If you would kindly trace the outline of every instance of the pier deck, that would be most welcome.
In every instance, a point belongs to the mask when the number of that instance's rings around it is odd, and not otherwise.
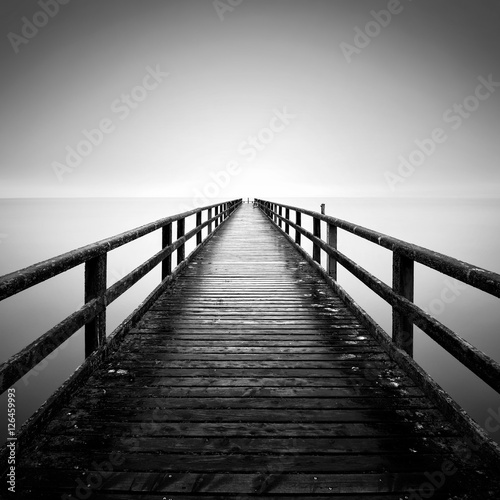
[[[479,453],[470,451],[460,430],[448,421],[422,390],[387,353],[353,313],[257,208],[243,204],[126,336],[117,351],[108,358],[49,423],[33,444],[18,451],[17,488],[29,498],[156,499],[275,498],[399,499],[404,498],[498,498],[498,482]]]

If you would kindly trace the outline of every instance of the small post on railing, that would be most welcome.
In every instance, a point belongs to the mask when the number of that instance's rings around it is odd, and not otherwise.
[[[219,212],[219,206],[218,204],[215,208],[215,211],[214,216],[218,216]],[[219,224],[219,218],[217,217],[215,221],[215,228],[217,228]]]
[[[315,217],[313,217],[313,235],[319,238],[321,238],[321,220]],[[315,243],[313,243],[313,260],[316,262],[321,263],[320,247]]]
[[[107,252],[89,260],[85,264],[85,285],[84,300],[87,302],[100,297],[105,293],[106,289],[107,257]],[[85,358],[90,355],[105,342],[106,334],[106,308],[99,313],[89,322],[85,326]]]
[[[287,208],[285,210],[285,217],[286,221],[287,221],[289,220],[290,216],[290,210],[291,209]],[[289,226],[288,222],[287,222],[285,224],[285,233],[288,234],[289,234]]]
[[[393,255],[393,289],[395,293],[413,302],[414,298],[414,261],[394,250]],[[392,339],[395,344],[406,352],[413,357],[413,322],[402,312],[397,307],[393,307],[393,324]]]
[[[281,204],[278,209],[278,212],[281,217],[282,215],[282,209]],[[282,226],[282,222],[281,218],[278,218],[278,224],[281,229]]]
[[[296,242],[299,246],[301,243],[301,234],[298,229],[296,229],[295,238],[295,244]],[[300,227],[301,227],[301,212],[297,211],[296,212],[296,225]]]
[[[212,230],[212,222],[209,222],[207,227],[208,227],[207,231],[207,235],[211,234]],[[212,208],[209,208],[208,210],[208,214],[207,217],[209,221],[212,217]]]
[[[166,248],[172,244],[172,223],[167,223],[162,229],[162,248]],[[172,266],[172,254],[169,254],[162,262],[162,281],[169,275],[171,274]]]
[[[181,238],[184,236],[185,232],[185,218],[184,218],[177,220],[177,239]],[[177,265],[178,265],[184,260],[185,256],[185,244],[183,244],[178,247],[177,252]]]
[[[200,211],[196,213],[196,227],[198,228],[201,226],[202,222],[202,212],[200,209]],[[202,231],[200,230],[196,235],[196,242],[197,246],[201,244],[202,240]]]

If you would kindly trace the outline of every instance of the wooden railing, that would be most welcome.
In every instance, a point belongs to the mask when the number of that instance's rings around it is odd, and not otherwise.
[[[255,199],[259,207],[300,249],[302,235],[313,243],[312,258],[313,263],[320,264],[320,250],[326,251],[327,259],[325,273],[334,280],[337,281],[337,263],[341,265],[392,306],[392,342],[409,355],[413,356],[413,324],[418,327],[500,394],[500,364],[472,345],[413,303],[414,287],[414,263],[417,262],[490,294],[500,298],[500,275],[430,250],[351,223],[343,220],[312,211],[268,201]],[[393,278],[391,287],[381,281],[337,249],[337,232],[339,228],[385,248],[393,252]],[[302,227],[302,215],[311,216],[313,221],[313,234]],[[321,236],[321,221],[326,222],[327,231],[326,242]],[[290,227],[295,229],[295,239],[289,237]],[[295,212],[295,222],[290,219],[290,211]]]
[[[185,243],[196,235],[197,249],[202,243],[202,230],[207,227],[206,242],[213,233],[233,212],[241,203],[241,199],[203,207],[176,215],[164,218],[118,235],[80,248],[4,276],[0,278],[0,301],[82,264],[85,269],[85,305],[70,315],[0,366],[0,393],[4,392],[65,341],[81,328],[85,326],[85,357],[88,358],[106,343],[106,307],[114,301],[154,268],[161,263],[162,283],[172,274],[172,253],[177,250],[177,269],[187,260],[185,253]],[[107,253],[111,251],[157,230],[162,230],[162,249],[145,262],[108,288],[106,282]],[[185,219],[193,214],[196,218],[196,227],[185,234]],[[172,242],[172,224],[176,222],[176,240]],[[122,330],[131,324],[131,319],[119,326]],[[203,212],[207,213],[206,220],[202,222]]]

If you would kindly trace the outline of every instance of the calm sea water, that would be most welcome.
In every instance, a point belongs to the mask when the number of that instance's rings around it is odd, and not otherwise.
[[[154,220],[192,208],[191,199],[36,199],[0,200],[0,276],[86,244],[111,236]],[[399,200],[356,198],[347,199],[281,198],[275,201],[319,211],[321,202],[326,204],[326,213],[434,250],[500,273],[500,200],[414,199]],[[500,310],[498,300],[417,264],[415,271],[416,286],[415,301],[460,335],[495,359],[500,361]],[[83,265],[0,303],[0,324],[1,362],[6,360],[83,304]],[[500,397],[416,328],[415,341],[415,358],[470,414],[482,427],[491,415],[500,411]],[[66,379],[83,360],[83,336],[81,330],[16,384],[18,420],[19,426]],[[340,230],[338,248],[386,283],[391,284],[391,252]],[[160,234],[155,233],[108,254],[108,284],[114,283],[160,249]],[[391,310],[385,303],[341,268],[338,281],[374,318],[388,332],[391,326]],[[160,281],[160,270],[156,269],[109,307],[107,321],[110,333]],[[6,435],[6,419],[2,415],[0,434],[3,443]],[[6,408],[6,394],[1,396],[0,408]],[[187,224],[187,230],[195,226],[192,216]],[[303,218],[304,226],[311,228],[309,218]],[[500,432],[490,435],[500,443]]]

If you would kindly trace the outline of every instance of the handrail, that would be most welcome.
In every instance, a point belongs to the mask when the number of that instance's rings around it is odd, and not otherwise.
[[[303,214],[328,223],[390,250],[399,252],[406,257],[474,287],[500,298],[500,274],[473,265],[454,258],[373,230],[340,219],[297,207],[260,200],[256,200],[256,202],[268,203]]]
[[[233,201],[205,206],[175,215],[163,218],[158,220],[119,234],[87,245],[52,258],[0,277],[0,301],[28,288],[75,267],[106,252],[108,252],[157,230],[163,228],[167,225],[203,211],[233,203],[238,203],[238,199]],[[218,214],[217,218],[220,218],[222,214]],[[212,221],[216,220],[215,216]]]
[[[457,279],[497,297],[500,297],[500,275],[430,250],[354,224],[340,219],[297,207],[256,199],[259,208],[282,230],[282,222],[285,226],[284,233],[289,234],[289,227],[295,228],[295,243],[300,246],[302,234],[313,243],[313,261],[320,264],[320,249],[328,254],[327,273],[335,280],[337,275],[337,262],[393,307],[392,341],[412,357],[413,351],[413,325],[417,326],[495,390],[500,393],[500,364],[472,345],[413,303],[414,262],[418,262],[449,276]],[[342,253],[337,250],[337,228],[343,229],[362,238],[393,251],[393,281],[391,288]],[[301,214],[313,217],[313,234],[301,226]],[[328,230],[327,243],[321,237],[320,221],[326,221]],[[295,212],[296,223],[290,220],[290,209]]]
[[[242,203],[241,199],[225,202],[206,206],[162,219],[82,247],[0,277],[0,300],[5,299],[81,264],[85,264],[85,304],[1,365],[0,366],[0,393],[4,392],[78,330],[85,325],[85,357],[87,358],[106,342],[106,307],[115,300],[159,264],[162,263],[162,281],[172,273],[171,255],[177,250],[177,266],[185,260],[185,243],[196,235],[196,246],[202,245],[202,230],[208,226],[206,239],[211,235],[213,226],[217,229],[234,211]],[[162,228],[162,249],[142,264],[107,289],[106,282],[107,253],[112,250],[153,232]],[[196,214],[196,227],[185,234],[185,218]],[[172,242],[172,222],[177,222],[177,240]],[[202,213],[207,210],[207,220],[202,223]],[[212,217],[212,208],[215,213]]]

